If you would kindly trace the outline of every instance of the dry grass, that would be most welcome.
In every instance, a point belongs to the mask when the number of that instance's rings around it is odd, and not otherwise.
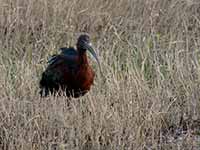
[[[0,149],[18,150],[37,149],[103,149],[112,149],[116,150],[133,149],[145,150],[152,149],[197,149],[200,144],[198,136],[199,131],[200,105],[200,1],[194,0],[97,0],[0,0],[0,120]],[[67,106],[67,97],[49,97],[42,100],[38,93],[39,89],[38,84],[47,59],[51,54],[56,53],[59,47],[74,45],[78,36],[82,31],[90,34],[99,54],[104,74],[108,78],[105,83],[95,62],[91,61],[97,74],[93,88],[86,96],[78,99],[72,99]]]

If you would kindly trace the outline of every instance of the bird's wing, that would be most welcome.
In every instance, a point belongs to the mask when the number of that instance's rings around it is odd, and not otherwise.
[[[69,71],[67,66],[66,63],[68,60],[62,55],[55,55],[53,56],[52,56],[48,62],[48,65],[46,69],[43,73],[42,78],[43,80],[47,80],[49,82],[57,82],[62,79],[63,75],[63,69],[65,69],[65,71]]]
[[[53,87],[57,87],[58,89],[58,85],[68,81],[66,80],[70,80],[70,79],[76,71],[78,67],[77,62],[78,55],[76,51],[73,49],[66,49],[66,48],[58,55],[54,55],[49,59],[48,64],[48,65],[45,71],[43,72],[41,81],[40,82],[40,86],[43,87],[49,87],[47,88]]]
[[[59,64],[63,64],[63,62],[66,66],[67,64],[67,67],[71,68],[76,66],[76,60],[78,56],[78,55],[77,51],[73,48],[69,48],[63,47],[64,48],[60,48],[61,52],[61,54],[57,55],[55,55],[51,56],[49,60],[48,61],[48,67],[52,68],[53,67]]]
[[[71,80],[72,77],[73,79],[74,73],[77,67],[75,59],[70,59],[66,56],[61,54],[60,55],[56,55],[52,57],[49,61],[49,64],[46,69],[43,73],[40,82],[41,94],[45,89],[45,95],[47,95],[50,89],[51,93],[54,89],[58,90],[60,86],[65,84]]]
[[[78,55],[77,51],[72,47],[66,48],[68,47],[62,47],[64,48],[60,48],[61,52],[61,54],[68,56],[74,56]]]
[[[64,48],[60,54],[58,55],[54,55],[49,59],[47,68],[46,69],[44,73],[45,74],[47,78],[52,78],[52,80],[61,80],[59,79],[64,77],[62,76],[65,76],[69,74],[71,75],[72,74],[76,71],[78,67],[77,62],[78,55],[76,51],[72,48]]]

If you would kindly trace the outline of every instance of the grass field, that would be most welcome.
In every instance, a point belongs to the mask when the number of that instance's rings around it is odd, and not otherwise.
[[[169,149],[178,150],[194,150],[200,148],[200,28],[200,1],[196,0],[69,0],[0,0],[0,149],[11,150],[65,150],[112,150],[165,150]],[[105,77],[101,76],[96,62],[88,55],[91,63],[96,73],[95,83],[90,92],[82,98],[69,100],[64,96],[56,97],[50,96],[46,98],[39,98],[39,82],[42,72],[46,67],[48,58],[53,54],[58,53],[59,47],[74,46],[79,35],[84,32],[89,33],[99,56]]]

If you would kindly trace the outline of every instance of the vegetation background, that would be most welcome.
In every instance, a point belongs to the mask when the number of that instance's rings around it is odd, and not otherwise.
[[[0,149],[18,150],[59,149],[100,149],[104,150],[109,149],[121,150],[130,149],[142,150],[159,149],[198,149],[200,145],[200,91],[200,0],[194,0],[67,0],[0,0]],[[89,33],[98,53],[106,80],[101,76],[96,63],[91,58],[91,63],[96,73],[95,83],[91,90],[86,96],[68,101],[65,96],[55,97],[39,98],[39,82],[41,75],[47,64],[47,59],[53,54],[58,53],[59,47],[75,45],[78,36],[85,32]]]

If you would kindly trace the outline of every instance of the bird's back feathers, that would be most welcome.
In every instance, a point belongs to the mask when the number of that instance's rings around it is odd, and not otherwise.
[[[40,86],[42,89],[41,94],[43,93],[43,89],[45,89],[45,96],[49,94],[49,90],[51,92],[53,92],[53,90],[58,90],[60,85],[64,84],[64,77],[65,79],[64,74],[68,73],[68,75],[70,75],[75,74],[75,73],[78,68],[76,61],[78,56],[78,55],[77,51],[73,48],[60,48],[61,52],[60,54],[51,56],[51,57],[48,61],[48,65],[45,71],[43,72],[41,81],[40,82]]]

